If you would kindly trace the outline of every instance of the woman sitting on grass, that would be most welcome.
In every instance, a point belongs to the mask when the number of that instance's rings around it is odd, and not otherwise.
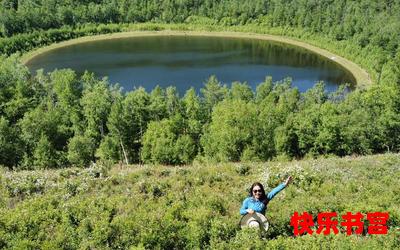
[[[266,195],[262,184],[258,182],[253,183],[249,191],[249,196],[243,202],[243,204],[240,210],[240,215],[252,214],[256,212],[260,213],[265,215],[266,208],[269,201],[273,199],[278,193],[291,183],[293,177],[289,176],[285,181],[276,187]]]

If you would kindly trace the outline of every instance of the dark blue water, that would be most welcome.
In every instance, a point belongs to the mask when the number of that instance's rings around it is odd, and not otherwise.
[[[153,37],[136,37],[97,41],[73,45],[53,50],[39,55],[27,64],[32,72],[42,68],[47,72],[63,68],[71,68],[80,74],[87,70],[101,77],[108,76],[110,83],[120,83],[126,92],[142,85],[149,92],[156,86],[166,87],[172,85],[176,86],[179,92],[183,93],[192,86],[199,90],[210,75],[216,75],[221,82],[229,85],[234,81],[246,82],[255,90],[256,86],[264,80],[266,76],[272,76],[274,81],[281,80],[286,77],[292,77],[293,85],[303,92],[310,88],[318,81],[325,81],[327,91],[335,91],[339,84],[346,83],[355,84],[355,79],[349,72],[331,60],[301,48],[274,42],[253,39],[187,36],[157,36]]]

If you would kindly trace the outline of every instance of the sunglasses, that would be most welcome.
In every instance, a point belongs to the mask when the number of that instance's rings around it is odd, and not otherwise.
[[[254,188],[253,193],[262,193],[262,190],[260,189],[255,189]]]

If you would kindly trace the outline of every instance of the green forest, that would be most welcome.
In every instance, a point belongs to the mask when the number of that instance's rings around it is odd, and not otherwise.
[[[214,77],[210,77],[201,90],[201,98],[192,88],[180,98],[175,87],[156,88],[149,93],[142,88],[123,94],[117,85],[110,85],[106,79],[98,80],[91,72],[79,77],[71,70],[57,70],[48,75],[39,72],[35,77],[31,77],[26,67],[19,64],[15,56],[3,58],[0,69],[2,86],[0,90],[2,100],[0,128],[1,135],[0,164],[16,169],[39,169],[72,166],[87,166],[97,160],[130,163],[188,164],[195,160],[236,161],[245,160],[264,161],[278,157],[289,158],[300,158],[305,156],[367,154],[398,151],[400,146],[400,108],[399,89],[397,85],[374,85],[366,91],[355,91],[349,94],[342,88],[328,95],[322,82],[303,94],[295,88],[291,88],[290,78],[275,83],[269,76],[259,85],[255,94],[246,83],[234,82],[230,87],[224,86]]]
[[[399,183],[400,117],[400,2],[391,0],[329,0],[319,1],[255,0],[251,1],[227,0],[78,0],[0,0],[0,223],[0,248],[15,249],[170,249],[197,248],[225,249],[254,248],[291,249],[303,243],[304,248],[393,249],[400,246],[398,231],[400,198],[395,190]],[[373,83],[350,91],[345,84],[329,94],[321,81],[304,93],[291,86],[291,77],[278,81],[267,76],[254,91],[246,82],[221,83],[216,76],[209,76],[199,93],[193,88],[180,95],[174,86],[149,90],[141,88],[125,93],[118,84],[89,72],[80,75],[69,69],[32,73],[21,61],[21,56],[35,49],[58,42],[85,36],[138,30],[153,30],[232,31],[279,35],[303,41],[351,60],[367,71]],[[389,236],[385,237],[292,237],[288,213],[295,209],[315,214],[321,211],[353,212],[390,211]],[[238,209],[248,187],[266,169],[270,169],[269,187],[276,185],[283,174],[292,174],[297,181],[271,211],[274,222],[268,243],[254,239],[252,232],[237,231]],[[140,206],[149,207],[149,223],[155,227],[160,218],[165,218],[158,229],[142,228],[147,211]],[[199,203],[183,191],[186,187],[194,190],[197,197],[206,197]],[[319,164],[324,167],[298,170],[298,164],[305,168],[310,164]]]

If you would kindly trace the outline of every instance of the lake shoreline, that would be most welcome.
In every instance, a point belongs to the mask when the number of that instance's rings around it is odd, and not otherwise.
[[[364,88],[373,84],[367,72],[355,63],[351,61],[326,50],[295,39],[282,36],[263,34],[240,32],[224,31],[213,32],[215,31],[190,31],[168,30],[163,30],[159,31],[134,31],[113,33],[107,34],[82,37],[61,42],[52,44],[23,54],[20,61],[24,64],[28,63],[40,54],[59,48],[77,44],[101,40],[106,40],[133,37],[158,36],[204,36],[215,37],[238,38],[243,38],[254,39],[277,42],[291,45],[306,49],[317,54],[327,58],[332,61],[338,64],[352,74],[356,81],[356,88]]]

